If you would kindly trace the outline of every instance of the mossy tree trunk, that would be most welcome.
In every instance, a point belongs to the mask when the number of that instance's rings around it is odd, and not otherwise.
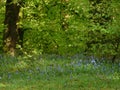
[[[19,40],[18,37],[19,37],[18,34],[18,24],[17,26],[19,19],[20,5],[17,3],[13,3],[13,0],[7,0],[6,2],[6,6],[5,19],[4,23],[6,28],[4,29],[3,42],[3,49],[5,53],[9,53],[10,55],[14,56],[16,51],[16,45]]]

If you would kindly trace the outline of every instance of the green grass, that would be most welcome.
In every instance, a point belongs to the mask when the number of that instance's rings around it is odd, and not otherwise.
[[[46,57],[40,58],[36,56],[37,57],[23,58],[24,57],[20,58],[5,57],[0,60],[0,90],[120,90],[120,71],[119,73],[120,68],[118,64],[113,64],[115,65],[104,63],[100,63],[96,65],[93,64],[89,62],[86,63],[83,61],[75,59],[61,58],[44,58]]]

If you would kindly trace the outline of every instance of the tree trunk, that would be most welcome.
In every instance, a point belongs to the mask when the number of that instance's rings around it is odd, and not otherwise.
[[[17,24],[19,20],[19,17],[20,5],[16,3],[13,3],[13,0],[7,0],[6,2],[6,6],[5,19],[4,23],[6,27],[4,31],[3,40],[3,49],[5,53],[9,53],[10,55],[14,56],[15,54],[16,45],[18,41],[18,31],[17,27],[18,29]]]

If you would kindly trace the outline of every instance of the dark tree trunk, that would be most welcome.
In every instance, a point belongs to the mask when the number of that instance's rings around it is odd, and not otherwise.
[[[17,27],[18,29],[17,24],[19,20],[20,5],[16,4],[18,3],[13,3],[13,0],[7,0],[6,2],[6,6],[5,19],[4,23],[6,27],[4,31],[3,40],[3,49],[5,53],[9,53],[10,55],[14,56],[15,54],[16,45],[18,41],[18,31]]]
[[[22,46],[20,47],[23,48],[23,44],[24,32],[23,28],[18,28],[18,37],[19,35],[18,39],[19,37],[18,45]]]

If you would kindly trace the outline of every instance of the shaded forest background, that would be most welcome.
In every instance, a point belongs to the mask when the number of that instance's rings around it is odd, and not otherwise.
[[[3,54],[3,52],[11,54],[11,53],[15,53],[15,55],[22,55],[45,54],[55,54],[59,55],[72,56],[76,54],[83,54],[89,56],[94,56],[95,58],[109,60],[113,62],[120,59],[119,55],[120,53],[120,1],[118,0],[0,0],[0,53]],[[17,40],[12,40],[9,42],[5,41],[10,37]],[[12,46],[7,44],[13,42],[15,44]],[[15,29],[16,33],[16,34],[12,33]],[[7,10],[12,12],[9,13],[5,13],[8,11]],[[18,9],[18,13],[14,11]],[[14,19],[16,15],[17,19]],[[14,48],[15,52],[10,50],[13,50]],[[12,28],[15,26],[17,28]],[[9,31],[7,34],[5,32]]]

